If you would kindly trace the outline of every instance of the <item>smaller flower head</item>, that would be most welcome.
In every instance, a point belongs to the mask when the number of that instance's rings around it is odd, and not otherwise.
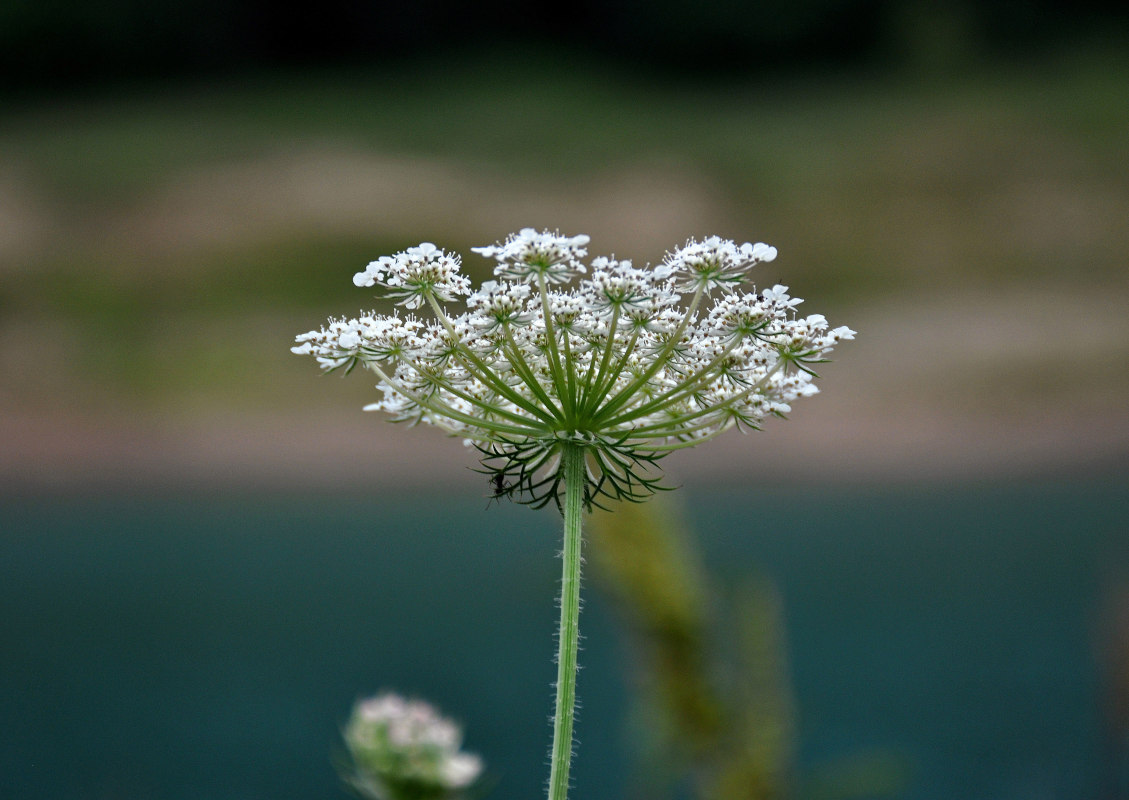
[[[344,732],[344,739],[353,761],[353,771],[346,779],[361,795],[378,800],[397,800],[401,798],[454,798],[474,783],[482,772],[483,764],[478,756],[460,751],[462,732],[457,724],[441,715],[429,704],[416,700],[407,700],[393,693],[386,693],[357,703]]]
[[[615,260],[604,257],[593,259],[591,278],[583,282],[581,290],[592,308],[599,311],[642,309],[652,312],[663,306],[671,304],[677,300],[677,296],[668,291],[667,281],[657,279],[654,271],[634,268],[630,260]]]
[[[742,282],[748,272],[756,263],[773,261],[777,254],[776,248],[763,243],[737,245],[733,242],[716,236],[711,236],[700,242],[692,239],[683,247],[667,255],[657,272],[661,275],[674,277],[680,289],[708,293],[715,288],[728,292]]]
[[[504,243],[472,248],[473,252],[496,260],[495,275],[501,279],[525,282],[534,282],[541,278],[550,283],[564,283],[585,270],[580,260],[587,254],[588,236],[583,234],[570,237],[544,231],[539,233],[532,228],[524,228],[519,232],[508,237]]]
[[[533,315],[526,313],[526,305],[531,292],[530,287],[525,284],[516,284],[487,281],[475,292],[469,296],[466,302],[467,306],[475,312],[472,324],[485,330],[528,324]]]
[[[429,298],[447,302],[469,293],[470,287],[468,279],[460,273],[461,262],[457,255],[449,254],[427,241],[390,257],[386,256],[370,263],[365,270],[356,274],[353,280],[355,285],[362,287],[378,285],[389,290],[388,295],[409,308],[418,308]]]

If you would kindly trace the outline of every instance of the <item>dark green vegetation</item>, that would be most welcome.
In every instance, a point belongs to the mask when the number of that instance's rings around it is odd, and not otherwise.
[[[1099,35],[1111,39],[1124,36],[1129,19],[1121,6],[1092,0],[985,0],[975,3],[959,0],[763,0],[752,5],[738,0],[718,0],[705,6],[685,0],[574,2],[566,6],[483,0],[472,5],[433,0],[425,5],[337,0],[283,10],[263,0],[188,0],[172,8],[155,7],[128,0],[110,0],[96,5],[7,0],[0,4],[0,72],[15,84],[0,90],[93,86],[143,75],[177,76],[323,64],[373,64],[448,59],[452,52],[509,51],[516,48],[567,53],[577,60],[609,60],[651,72],[707,76],[737,70],[747,75],[817,63],[837,67],[862,64],[957,65],[986,56],[1045,51]]]

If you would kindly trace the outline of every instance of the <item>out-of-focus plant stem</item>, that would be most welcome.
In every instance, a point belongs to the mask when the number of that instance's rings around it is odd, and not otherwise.
[[[738,593],[733,629],[738,648],[738,672],[731,688],[730,731],[726,742],[721,743],[712,782],[705,796],[722,799],[755,798],[774,800],[795,796],[794,775],[795,715],[784,641],[782,604],[776,587],[766,579],[750,580]]]
[[[792,703],[785,661],[779,600],[770,584],[762,581],[751,584],[724,631],[735,652],[724,652],[716,638],[718,626],[710,609],[708,579],[688,536],[669,507],[656,498],[645,504],[618,504],[612,513],[594,514],[590,528],[590,556],[606,590],[612,593],[637,634],[642,656],[641,681],[652,751],[640,795],[650,798],[672,795],[672,787],[688,776],[692,782],[691,796],[716,800],[778,800],[792,795],[793,740]]]

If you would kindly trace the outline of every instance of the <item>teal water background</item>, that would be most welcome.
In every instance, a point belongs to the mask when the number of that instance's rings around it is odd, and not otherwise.
[[[496,799],[540,797],[547,772],[559,518],[466,493],[391,492],[367,497],[287,494],[1,498],[0,505],[0,796],[8,800],[146,798],[161,800],[325,800],[344,797],[331,762],[353,699],[386,687],[428,698],[467,725],[467,747],[486,757]],[[1103,624],[1111,591],[1129,580],[1129,487],[1123,479],[951,487],[744,489],[676,493],[719,584],[733,586],[754,573],[771,577],[783,594],[803,772],[881,752],[907,765],[903,796],[912,800],[1094,797],[1108,784],[1114,760],[1103,730]],[[613,609],[590,582],[582,622],[579,740],[573,796],[593,799],[625,797],[630,777],[627,713],[632,657]]]

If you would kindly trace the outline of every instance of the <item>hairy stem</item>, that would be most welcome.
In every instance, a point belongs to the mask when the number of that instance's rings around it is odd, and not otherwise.
[[[574,444],[562,444],[561,465],[565,482],[563,565],[558,642],[558,669],[549,791],[548,800],[565,800],[567,795],[572,747],[577,665],[582,533],[582,518],[585,478],[585,448]]]

